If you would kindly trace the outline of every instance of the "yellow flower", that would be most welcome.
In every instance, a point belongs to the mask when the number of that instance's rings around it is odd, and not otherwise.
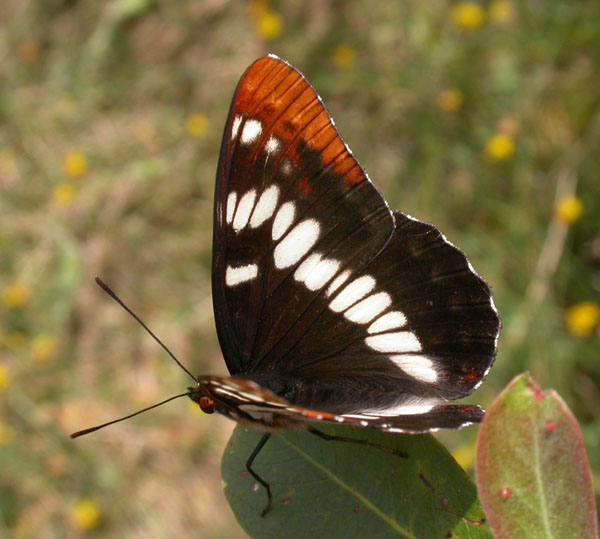
[[[186,131],[191,137],[198,138],[205,134],[208,128],[208,122],[207,118],[203,115],[199,114],[193,114],[188,117],[186,124]]]
[[[0,421],[0,446],[4,446],[9,445],[12,441],[14,437],[14,432],[12,428],[4,423]]]
[[[258,15],[256,22],[256,27],[260,36],[267,41],[273,40],[281,34],[283,27],[283,18],[277,13],[267,9]]]
[[[513,138],[506,134],[499,133],[489,138],[485,146],[484,151],[486,156],[495,161],[505,160],[509,158],[514,154],[515,148],[515,143]]]
[[[452,454],[454,458],[457,462],[463,469],[467,469],[472,467],[475,459],[476,451],[476,444],[469,444],[467,445],[463,445],[455,449]]]
[[[54,336],[46,334],[39,334],[31,341],[31,352],[34,359],[41,362],[46,362],[54,356],[56,349],[56,339]]]
[[[446,89],[438,95],[436,100],[438,108],[444,112],[449,113],[453,113],[457,111],[461,106],[463,102],[463,96],[461,92],[457,89]]]
[[[70,521],[72,526],[77,529],[84,530],[89,530],[94,528],[98,525],[100,518],[100,511],[98,505],[92,500],[88,498],[82,498],[75,502],[71,508],[70,513]]]
[[[4,365],[0,365],[0,392],[4,391],[8,386],[10,382],[10,375],[9,371]]]
[[[554,209],[556,218],[567,224],[572,224],[579,219],[583,211],[583,205],[580,199],[573,195],[568,195],[559,199]]]
[[[511,1],[504,0],[495,0],[490,3],[488,10],[489,19],[493,22],[497,24],[503,24],[509,22],[513,19],[514,13],[514,7]]]
[[[600,320],[600,308],[596,303],[590,302],[581,302],[568,308],[565,314],[565,323],[569,332],[578,337],[586,337],[590,335]]]
[[[480,27],[483,23],[484,15],[484,11],[481,5],[474,2],[461,2],[454,5],[451,9],[451,16],[455,24],[463,30],[473,30]]]
[[[82,152],[76,151],[69,151],[65,156],[63,160],[63,168],[66,175],[72,178],[78,178],[82,176],[86,173],[87,169],[87,161],[86,157]]]
[[[352,47],[344,45],[340,45],[334,50],[332,54],[332,59],[335,67],[341,70],[346,70],[350,69],[355,66],[356,56],[356,51]]]
[[[23,349],[26,344],[27,340],[25,334],[19,331],[15,331],[7,335],[5,342],[5,347],[13,352],[17,352]]]
[[[71,183],[67,182],[59,182],[55,187],[53,192],[52,197],[55,203],[61,206],[66,206],[70,205],[73,200],[75,196],[75,187]]]
[[[27,286],[21,283],[16,283],[3,289],[3,303],[7,308],[11,309],[23,307],[28,301],[30,292]]]

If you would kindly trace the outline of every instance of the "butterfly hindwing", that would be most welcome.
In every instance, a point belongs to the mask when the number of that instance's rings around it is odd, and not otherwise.
[[[266,421],[273,429],[282,428],[292,429],[314,422],[318,423],[347,424],[362,427],[369,427],[388,432],[407,433],[422,433],[443,428],[459,428],[482,421],[484,411],[477,405],[459,405],[422,402],[390,410],[388,414],[336,414],[294,405],[263,387],[247,379],[206,376],[198,378],[204,392],[208,393],[218,404],[221,412],[239,422],[254,425],[259,421]]]
[[[446,241],[436,228],[399,213],[394,213],[396,226],[392,237],[383,250],[360,271],[353,274],[335,293],[322,295],[314,301],[312,310],[301,316],[296,324],[305,332],[277,361],[275,370],[305,383],[299,386],[296,402],[315,408],[334,410],[338,412],[380,410],[416,400],[431,399],[452,400],[469,394],[486,375],[494,356],[499,322],[488,287],[472,270],[464,254]],[[312,388],[308,388],[307,380],[312,381]]]

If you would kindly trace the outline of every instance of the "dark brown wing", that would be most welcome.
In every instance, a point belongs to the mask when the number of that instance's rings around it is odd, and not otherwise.
[[[224,135],[216,186],[213,267],[213,298],[218,335],[230,373],[250,378],[293,404],[336,414],[388,415],[387,411],[458,398],[471,392],[483,379],[494,360],[499,321],[488,286],[473,270],[464,253],[449,243],[436,228],[401,213],[393,214],[348,149],[314,89],[298,71],[278,58],[270,56],[257,60],[245,73],[236,90]]]
[[[373,258],[389,239],[393,229],[393,217],[385,202],[343,142],[315,90],[298,71],[278,58],[267,56],[251,65],[241,79],[234,96],[223,139],[217,177],[215,201],[213,256],[213,300],[220,343],[231,374],[248,373],[258,368],[266,354],[273,350],[282,335],[301,336],[302,328],[296,327],[296,319],[340,272],[359,268]],[[313,278],[308,287],[298,280],[297,269],[310,256],[314,262],[318,254],[319,276]]]

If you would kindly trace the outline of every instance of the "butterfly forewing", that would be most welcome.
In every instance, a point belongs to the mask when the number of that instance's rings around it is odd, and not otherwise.
[[[265,57],[254,63],[244,74],[235,93],[224,136],[217,176],[213,257],[213,296],[219,339],[231,374],[255,372],[266,358],[277,359],[284,351],[282,340],[296,341],[305,330],[297,324],[299,318],[340,273],[355,271],[374,257],[390,237],[393,229],[392,214],[340,137],[316,92],[294,68],[274,57]]]
[[[382,428],[375,418],[382,416],[389,425],[391,415],[416,416],[410,421],[404,417],[396,430],[421,431],[415,426],[422,421],[425,430],[442,426],[450,427],[476,420],[477,413],[462,407],[446,408],[446,423],[438,401],[458,398],[471,392],[482,380],[494,359],[499,322],[487,285],[475,273],[463,253],[448,242],[435,227],[391,211],[342,140],[316,92],[297,70],[271,55],[256,61],[244,74],[235,93],[222,145],[216,188],[213,275],[213,297],[218,334],[230,373],[246,376],[298,407],[341,415],[362,414],[360,421]],[[292,406],[286,414],[301,414]]]

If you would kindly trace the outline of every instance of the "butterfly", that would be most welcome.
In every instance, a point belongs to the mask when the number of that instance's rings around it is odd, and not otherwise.
[[[251,468],[254,460],[273,432],[283,429],[304,429],[330,439],[313,427],[320,423],[346,424],[396,433],[422,433],[444,428],[456,429],[482,420],[484,413],[480,406],[448,402],[466,396],[481,384],[495,359],[500,322],[488,285],[477,275],[464,253],[449,242],[434,226],[390,209],[344,141],[316,91],[298,70],[272,54],[256,60],[243,75],[234,94],[221,145],[215,192],[212,275],[213,308],[219,341],[230,376],[192,376],[196,384],[185,393],[206,413],[218,413],[265,433],[247,462],[247,470],[267,489],[268,499],[263,515],[271,505],[270,485]]]

